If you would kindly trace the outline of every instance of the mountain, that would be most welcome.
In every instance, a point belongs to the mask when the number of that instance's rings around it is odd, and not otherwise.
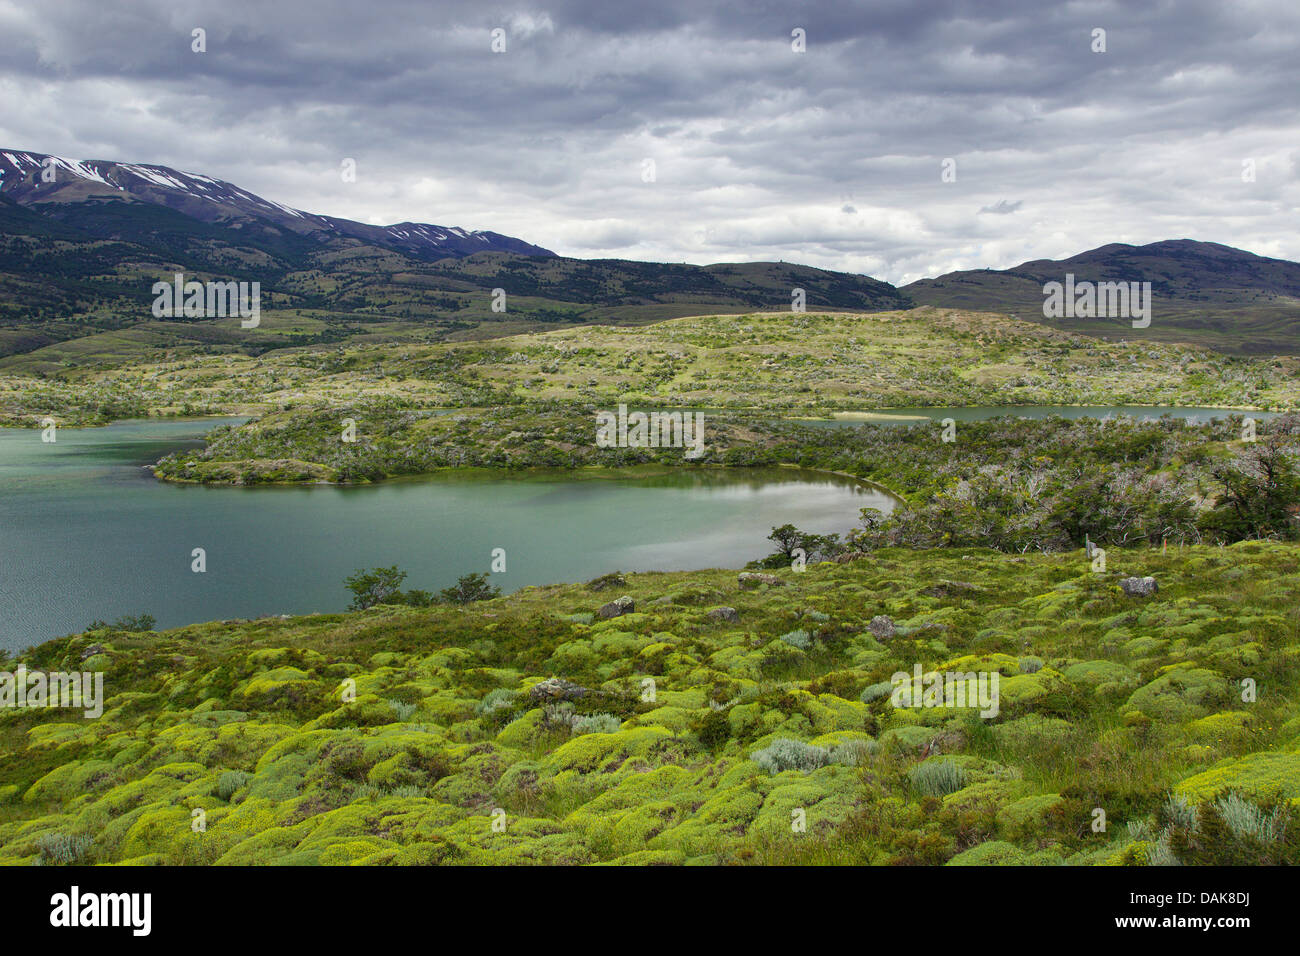
[[[1061,260],[1036,259],[1006,270],[967,270],[915,282],[900,289],[917,304],[1001,312],[1091,335],[1196,342],[1227,352],[1300,354],[1300,263],[1265,257],[1217,243],[1180,239],[1139,246],[1113,243]],[[1078,280],[1151,282],[1152,320],[1149,328],[1136,332],[1127,319],[1047,319],[1043,317],[1044,284],[1063,281],[1068,272]]]
[[[926,305],[1003,313],[1098,337],[1192,342],[1227,353],[1300,354],[1300,265],[1213,243],[1177,240],[1141,246],[1109,244],[1061,261],[1034,260],[1010,269],[955,272],[898,288],[873,278],[780,262],[722,263],[708,266],[560,257],[540,246],[496,233],[410,222],[381,227],[294,209],[218,179],[161,166],[63,158],[23,150],[0,149],[0,373],[53,374],[70,367],[152,361],[198,352],[233,351],[256,354],[275,348],[495,337],[571,324],[638,324],[691,315],[790,310],[793,289],[804,289],[807,309],[880,313]],[[262,323],[249,330],[229,318],[154,319],[151,286],[179,272],[197,279],[261,283]],[[1069,273],[1078,280],[1152,282],[1152,325],[1137,331],[1127,319],[1044,319],[1044,285]]]
[[[408,222],[387,226],[369,225],[345,219],[311,214],[263,198],[224,181],[163,166],[91,160],[74,160],[22,150],[0,149],[0,192],[21,205],[43,207],[104,202],[141,203],[172,209],[200,222],[223,226],[254,238],[293,234],[321,244],[341,239],[392,249],[419,260],[431,261],[489,250],[536,255],[554,255],[549,250],[499,233]],[[46,209],[46,213],[66,219],[57,209]]]
[[[493,337],[575,323],[637,324],[693,314],[789,310],[793,289],[804,288],[808,308],[880,312],[911,305],[892,285],[872,278],[783,263],[740,263],[705,266],[564,258],[531,243],[489,232],[417,223],[374,226],[293,209],[211,177],[150,165],[71,160],[28,151],[0,149],[0,371],[50,375],[71,366],[123,364],[211,351],[259,353],[268,349],[333,344],[345,341],[391,342]],[[262,324],[251,331],[228,319],[154,319],[151,309],[153,283],[180,271],[195,279],[261,282]],[[505,290],[506,300],[497,305],[496,289]]]

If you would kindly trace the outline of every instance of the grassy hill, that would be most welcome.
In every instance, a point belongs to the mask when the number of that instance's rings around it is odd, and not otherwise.
[[[998,315],[925,308],[899,312],[865,313],[781,312],[698,316],[639,326],[588,326],[461,342],[417,343],[386,340],[379,331],[335,345],[287,347],[252,356],[237,351],[214,356],[167,338],[169,323],[154,323],[77,340],[60,347],[77,350],[78,364],[39,373],[0,365],[0,422],[31,426],[51,414],[63,424],[102,422],[108,409],[123,414],[275,413],[335,415],[343,408],[481,408],[544,401],[576,405],[642,403],[655,408],[684,406],[760,410],[770,415],[812,416],[889,406],[1045,404],[1153,404],[1293,408],[1300,404],[1300,358],[1285,356],[1269,359],[1226,356],[1187,346],[1102,341]],[[257,333],[267,338],[319,334],[315,319],[296,312],[292,321],[266,315]],[[141,362],[121,367],[98,355],[135,350]],[[237,318],[214,327],[212,335],[239,336]]]
[[[867,559],[777,572],[775,584],[743,588],[733,571],[654,574],[527,590],[469,606],[379,607],[362,613],[213,623],[157,634],[103,630],[46,643],[22,656],[25,667],[101,672],[107,698],[101,720],[84,720],[77,711],[0,709],[0,862],[228,864],[631,863],[1300,863],[1300,707],[1292,691],[1300,674],[1300,548],[1252,541],[1225,548],[1113,552],[1107,574],[1093,573],[1082,554],[1013,557],[984,551],[879,551]],[[894,707],[890,675],[922,671],[999,672],[999,712],[989,720],[961,707]],[[1159,594],[1129,598],[1115,583],[1123,575],[1155,575]],[[634,610],[604,621],[595,612],[625,593]],[[1257,696],[1244,701],[1242,680],[1253,680]]]

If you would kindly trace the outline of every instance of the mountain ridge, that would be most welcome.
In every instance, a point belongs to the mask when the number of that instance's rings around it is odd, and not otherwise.
[[[251,351],[332,343],[360,335],[371,341],[497,336],[570,324],[638,324],[682,316],[791,309],[794,290],[803,289],[808,310],[879,312],[926,306],[1001,313],[1095,337],[1135,337],[1127,320],[1102,318],[1044,319],[1043,286],[1072,272],[1078,280],[1152,282],[1153,324],[1140,334],[1157,341],[1188,342],[1232,354],[1300,354],[1300,263],[1260,256],[1225,244],[1183,238],[1138,245],[1107,243],[1063,259],[1032,259],[1007,269],[959,270],[898,287],[874,277],[782,262],[658,263],[619,259],[575,259],[500,233],[407,221],[381,226],[294,209],[217,178],[158,165],[61,158],[47,153],[0,148],[0,369],[21,366],[41,373],[127,349],[137,359],[136,344],[122,345],[121,331],[137,327],[155,344]],[[152,282],[176,273],[261,282],[268,322],[262,332],[234,334],[202,322],[153,324],[147,309]],[[500,288],[509,296],[508,313],[488,303]],[[83,349],[66,343],[100,337]]]
[[[357,239],[428,261],[482,251],[497,251],[552,256],[552,251],[496,232],[409,222],[378,226],[338,217],[310,213],[264,198],[224,180],[159,165],[99,160],[73,160],[46,153],[0,148],[0,191],[21,205],[114,200],[145,202],[170,208],[205,223],[219,223],[235,228],[256,228],[264,222],[323,243],[334,237]]]

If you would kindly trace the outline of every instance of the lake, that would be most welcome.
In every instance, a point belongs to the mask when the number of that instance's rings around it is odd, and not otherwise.
[[[398,565],[409,573],[405,587],[437,591],[470,571],[488,572],[493,548],[505,548],[507,571],[491,577],[506,592],[530,585],[587,580],[610,571],[734,568],[770,552],[769,529],[787,522],[814,533],[844,532],[857,525],[861,507],[891,511],[894,501],[885,491],[837,476],[786,469],[701,469],[668,476],[577,480],[563,473],[541,477],[435,477],[355,487],[204,487],[157,482],[143,466],[174,450],[200,446],[203,433],[232,419],[129,421],[93,429],[60,429],[55,444],[42,443],[40,430],[0,429],[0,648],[12,650],[83,629],[93,620],[148,613],[164,628],[216,619],[343,610],[350,598],[341,581],[359,567]],[[1013,406],[1006,407],[878,409],[888,425],[946,418],[968,421],[1002,415],[1092,417],[1123,414],[1204,420],[1227,412],[1201,408]],[[206,572],[190,571],[194,548],[205,549]],[[859,426],[861,420],[805,421],[826,427]]]
[[[437,591],[471,571],[488,572],[493,548],[505,548],[507,572],[491,577],[506,592],[528,585],[587,580],[609,571],[735,568],[772,551],[766,536],[773,526],[789,523],[816,533],[844,532],[857,524],[861,507],[893,508],[888,493],[838,476],[784,469],[706,470],[649,478],[575,480],[565,476],[401,480],[360,487],[205,487],[158,482],[143,466],[174,450],[201,445],[200,435],[230,418],[193,421],[130,421],[92,429],[59,429],[56,443],[42,443],[40,430],[0,429],[0,647],[12,650],[83,629],[93,620],[149,613],[162,629],[207,620],[343,610],[350,598],[342,580],[357,568],[395,564],[409,572],[405,587]],[[206,572],[190,571],[194,548],[206,550]]]

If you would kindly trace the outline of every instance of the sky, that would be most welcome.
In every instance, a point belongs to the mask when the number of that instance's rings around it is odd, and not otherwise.
[[[698,263],[783,260],[869,275],[898,284],[959,269],[1008,267],[1030,259],[1065,257],[1106,243],[1188,238],[1220,242],[1264,255],[1300,261],[1300,4],[1293,0],[1161,0],[1139,3],[974,0],[847,2],[556,0],[552,2],[429,2],[0,0],[0,145],[69,157],[162,164],[227,180],[260,195],[308,211],[382,224],[407,221],[494,230],[570,256]]]

